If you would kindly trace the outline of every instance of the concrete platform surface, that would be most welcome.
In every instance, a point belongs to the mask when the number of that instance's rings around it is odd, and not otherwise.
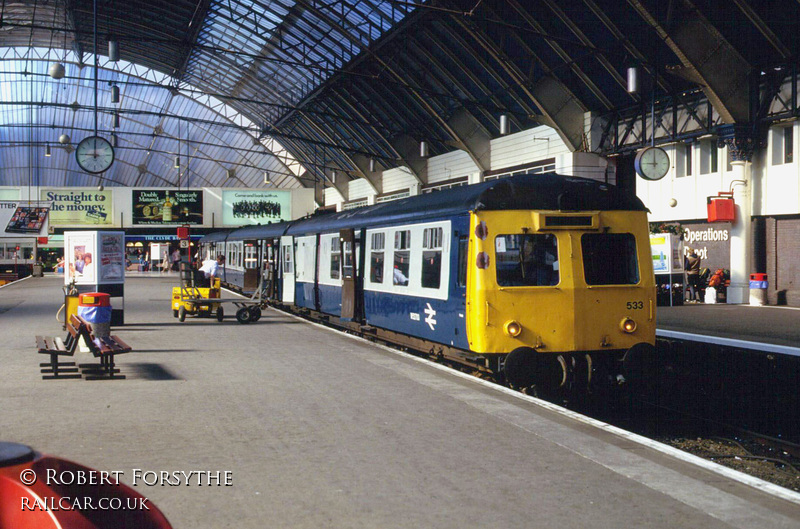
[[[681,306],[657,308],[657,325],[659,329],[763,343],[800,348],[800,309],[777,306],[762,306],[715,304],[688,304]]]
[[[0,289],[0,328],[5,346],[0,349],[0,440],[16,442],[102,470],[123,472],[122,481],[133,485],[134,471],[230,471],[232,486],[136,484],[136,489],[160,507],[176,528],[482,528],[486,527],[631,528],[800,528],[800,501],[796,495],[777,496],[730,478],[732,471],[715,472],[542,405],[533,400],[270,310],[257,324],[239,325],[230,310],[223,324],[211,319],[189,319],[181,325],[170,313],[169,296],[175,277],[130,277],[126,283],[125,326],[113,330],[136,350],[118,360],[127,380],[41,380],[34,343],[35,334],[62,335],[54,315],[63,301],[59,277],[32,278]]]

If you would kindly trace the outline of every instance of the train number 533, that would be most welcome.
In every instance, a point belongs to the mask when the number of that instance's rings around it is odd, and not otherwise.
[[[634,310],[643,309],[643,301],[631,301],[627,302],[626,307],[629,310]]]

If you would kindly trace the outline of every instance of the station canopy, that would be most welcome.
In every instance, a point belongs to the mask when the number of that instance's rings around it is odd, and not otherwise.
[[[350,0],[8,0],[0,8],[0,185],[211,187],[345,187],[350,179],[365,178],[380,192],[380,171],[400,166],[426,183],[420,168],[419,142],[427,142],[431,156],[462,148],[484,169],[486,142],[499,136],[500,117],[506,115],[512,132],[543,124],[554,127],[570,149],[585,149],[584,122],[586,112],[606,114],[647,104],[652,94],[705,94],[728,123],[744,121],[749,98],[735,90],[743,78],[796,64],[799,36],[793,24],[800,18],[800,5],[796,0],[719,2],[583,0],[523,2],[519,0]],[[117,161],[105,174],[92,176],[78,169],[74,154],[75,145],[96,130],[116,144]],[[626,69],[640,65],[644,89],[637,94],[627,91]],[[56,79],[47,74],[55,62],[66,66],[64,78]],[[109,41],[116,43],[120,60],[109,61]]]

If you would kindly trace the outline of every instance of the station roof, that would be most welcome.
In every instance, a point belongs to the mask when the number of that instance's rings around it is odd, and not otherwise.
[[[742,123],[754,114],[747,84],[797,67],[800,5],[796,0],[732,1],[585,0],[522,2],[518,0],[340,0],[96,0],[97,17],[91,0],[17,0],[0,6],[0,165],[0,185],[94,186],[101,180],[78,170],[72,151],[79,140],[94,133],[94,41],[98,40],[98,133],[117,137],[117,162],[101,179],[106,185],[145,186],[344,187],[351,178],[366,178],[378,190],[380,170],[403,166],[425,183],[417,144],[426,140],[432,156],[459,148],[467,151],[481,168],[485,143],[499,135],[499,115],[508,115],[512,132],[540,124],[553,126],[571,149],[583,149],[584,113],[606,114],[646,104],[652,95],[704,93],[727,123]],[[638,95],[627,92],[626,71],[629,65],[641,65],[642,89]],[[64,62],[67,76],[57,81],[46,75],[50,64]],[[121,61],[108,61],[108,40],[118,42]],[[111,103],[111,85],[120,87],[120,103]],[[62,134],[71,136],[67,144],[58,143]],[[54,155],[42,157],[47,144]]]

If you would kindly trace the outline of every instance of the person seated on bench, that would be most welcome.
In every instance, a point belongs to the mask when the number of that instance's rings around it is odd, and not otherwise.
[[[221,271],[221,267],[224,263],[225,259],[223,255],[219,254],[216,259],[208,259],[203,262],[201,267],[200,267],[196,276],[196,286],[200,288],[210,288],[213,278],[218,277]]]

